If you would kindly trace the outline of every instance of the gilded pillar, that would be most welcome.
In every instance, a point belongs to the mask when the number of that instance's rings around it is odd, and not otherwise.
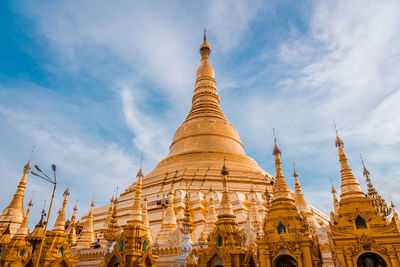
[[[353,262],[352,256],[347,254],[346,256],[345,254],[346,264],[347,262],[347,267],[354,267]]]
[[[390,254],[389,257],[392,267],[400,267],[399,260],[396,254]]]
[[[303,263],[303,258],[302,254],[303,254],[299,249],[295,252],[297,263],[298,263],[298,267],[302,267],[304,266]]]
[[[240,267],[239,255],[237,254],[233,254],[232,257],[232,266],[235,267]]]
[[[271,256],[270,251],[265,251],[264,256],[265,254],[265,259],[266,265],[263,266],[271,267],[272,266],[271,261]],[[262,265],[261,267],[263,267]]]

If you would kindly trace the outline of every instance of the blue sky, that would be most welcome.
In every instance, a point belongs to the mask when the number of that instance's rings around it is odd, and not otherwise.
[[[196,70],[200,59],[198,48],[201,43],[203,27],[207,27],[208,42],[212,47],[211,59],[224,112],[240,134],[248,155],[255,159],[266,171],[274,174],[273,158],[271,154],[273,143],[272,128],[276,129],[287,181],[293,188],[292,163],[296,162],[306,199],[317,208],[327,213],[331,211],[330,179],[339,190],[340,176],[332,118],[336,120],[351,167],[365,190],[359,153],[363,154],[377,189],[385,197],[400,205],[400,104],[400,49],[400,3],[395,0],[373,1],[290,1],[255,1],[171,1],[167,2],[145,1],[57,1],[2,1],[0,15],[0,149],[1,186],[0,209],[6,207],[15,189],[32,146],[36,146],[32,161],[50,172],[50,164],[57,163],[59,182],[54,208],[58,211],[65,186],[70,183],[71,193],[67,216],[71,214],[73,205],[79,199],[79,215],[87,212],[94,197],[97,206],[107,204],[116,186],[121,191],[133,182],[143,152],[145,173],[149,172],[167,153],[173,133],[182,122],[190,108]],[[44,201],[50,194],[52,187],[30,175],[26,192],[26,203],[33,195],[34,203],[30,225],[36,224]]]

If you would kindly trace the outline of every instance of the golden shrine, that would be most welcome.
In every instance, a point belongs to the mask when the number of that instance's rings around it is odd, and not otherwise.
[[[10,203],[3,211],[0,217],[0,266],[35,266],[38,260],[40,266],[216,266],[305,267],[321,266],[338,267],[366,267],[373,266],[400,267],[400,220],[392,202],[389,207],[372,185],[370,174],[364,166],[364,174],[367,181],[368,193],[362,191],[348,164],[342,139],[336,136],[341,172],[341,193],[339,199],[333,186],[333,210],[329,217],[311,206],[306,200],[301,188],[299,174],[293,169],[294,191],[289,188],[283,175],[280,157],[281,152],[275,140],[273,151],[275,159],[275,177],[264,171],[254,160],[247,156],[237,131],[229,122],[222,111],[210,58],[211,49],[204,34],[204,41],[200,47],[201,61],[197,71],[191,108],[185,120],[175,133],[166,158],[160,161],[154,169],[145,176],[140,168],[136,181],[120,195],[112,198],[108,206],[98,207],[92,202],[90,211],[78,221],[76,217],[77,206],[74,207],[72,219],[66,221],[65,214],[69,193],[67,188],[53,229],[45,231],[46,210],[31,233],[27,227],[32,200],[25,211],[23,206],[24,192],[30,167],[30,160],[26,165],[16,192]]]

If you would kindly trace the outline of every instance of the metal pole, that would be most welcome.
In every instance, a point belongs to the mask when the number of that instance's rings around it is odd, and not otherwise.
[[[36,263],[36,267],[39,267],[39,264],[42,251],[46,235],[47,227],[49,223],[49,220],[52,207],[54,197],[57,183],[54,183],[54,186],[51,199],[49,210],[47,218],[47,223],[46,221],[45,228],[43,234],[40,248],[38,257]]]

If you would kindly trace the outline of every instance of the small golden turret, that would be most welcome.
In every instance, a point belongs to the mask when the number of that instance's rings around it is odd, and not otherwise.
[[[335,215],[338,215],[340,206],[339,203],[339,202],[336,195],[336,191],[333,185],[332,186],[331,192],[333,196],[334,212]]]
[[[94,206],[95,206],[94,201],[92,201],[91,206],[91,208],[87,218],[83,226],[82,231],[77,242],[76,247],[78,249],[85,248],[89,248],[95,241],[94,226],[93,222]]]
[[[111,247],[114,242],[118,240],[119,234],[119,227],[117,221],[117,201],[113,196],[111,200],[110,206],[110,210],[109,219],[105,230],[103,231],[105,240],[107,240],[108,244],[108,247]]]
[[[15,235],[16,236],[21,237],[25,237],[27,236],[29,231],[28,226],[28,220],[31,208],[33,205],[32,198],[28,204],[28,207],[23,221],[21,225]]]
[[[257,229],[261,228],[262,222],[261,217],[258,210],[257,205],[255,198],[252,198],[250,202],[249,217],[251,222],[253,226]]]
[[[136,176],[138,180],[137,181],[136,185],[134,201],[132,211],[131,220],[128,221],[128,224],[142,224],[141,202],[141,200],[142,182],[143,174],[142,169],[140,168]]]
[[[335,144],[338,149],[339,160],[341,167],[341,193],[340,197],[342,201],[343,200],[349,198],[358,198],[356,197],[366,198],[360,187],[358,182],[354,176],[348,164],[348,161],[345,153],[343,149],[344,145],[343,141],[339,136],[336,129],[336,139]]]
[[[283,175],[282,170],[280,156],[281,152],[276,142],[276,138],[274,138],[274,145],[273,154],[275,157],[275,162],[276,174],[275,181],[273,189],[273,196],[272,203],[276,202],[285,201],[295,201],[293,200],[292,195]]]
[[[363,175],[365,176],[367,184],[368,189],[367,198],[369,199],[379,215],[386,216],[390,215],[392,211],[392,208],[387,206],[386,200],[382,198],[378,193],[374,187],[371,181],[370,176],[370,172],[367,170],[362,157],[360,153],[360,155],[363,167]]]
[[[237,217],[233,214],[233,210],[231,202],[229,196],[227,181],[229,173],[228,169],[226,167],[226,160],[224,157],[224,163],[221,172],[222,177],[223,175],[223,187],[222,198],[220,203],[219,210],[218,218],[228,217],[233,218]]]
[[[191,221],[190,206],[190,195],[188,191],[185,196],[185,200],[184,215],[183,219],[181,221],[181,226],[180,230],[182,234],[191,234],[193,231],[193,226]]]
[[[295,165],[293,167],[293,174],[295,186],[295,201],[296,205],[300,211],[304,214],[312,214],[312,212],[307,202],[306,201],[300,185],[298,177],[298,173],[296,172]]]
[[[68,198],[70,194],[69,188],[67,187],[63,195],[64,197],[62,207],[59,211],[58,214],[58,216],[54,225],[53,231],[59,233],[65,233],[65,210],[68,199]]]
[[[213,192],[212,187],[210,187],[210,191],[211,195],[208,201],[208,205],[206,218],[204,227],[202,233],[204,233],[203,236],[204,241],[205,241],[208,235],[213,231],[215,224],[215,223],[217,220],[218,219],[214,201]]]
[[[144,226],[147,232],[148,237],[151,243],[153,242],[153,237],[152,235],[150,226],[148,216],[148,204],[147,206],[148,201],[147,197],[145,197],[143,202],[142,213],[143,226]]]
[[[392,219],[395,223],[398,231],[400,232],[400,220],[398,215],[396,211],[394,203],[391,200],[391,207],[393,214],[393,215]]]
[[[169,239],[169,234],[174,231],[176,230],[177,226],[175,213],[174,206],[174,193],[172,190],[169,192],[168,199],[168,203],[167,208],[165,212],[165,214],[162,219],[161,229],[160,230],[156,237],[156,243],[160,245],[168,245]]]

